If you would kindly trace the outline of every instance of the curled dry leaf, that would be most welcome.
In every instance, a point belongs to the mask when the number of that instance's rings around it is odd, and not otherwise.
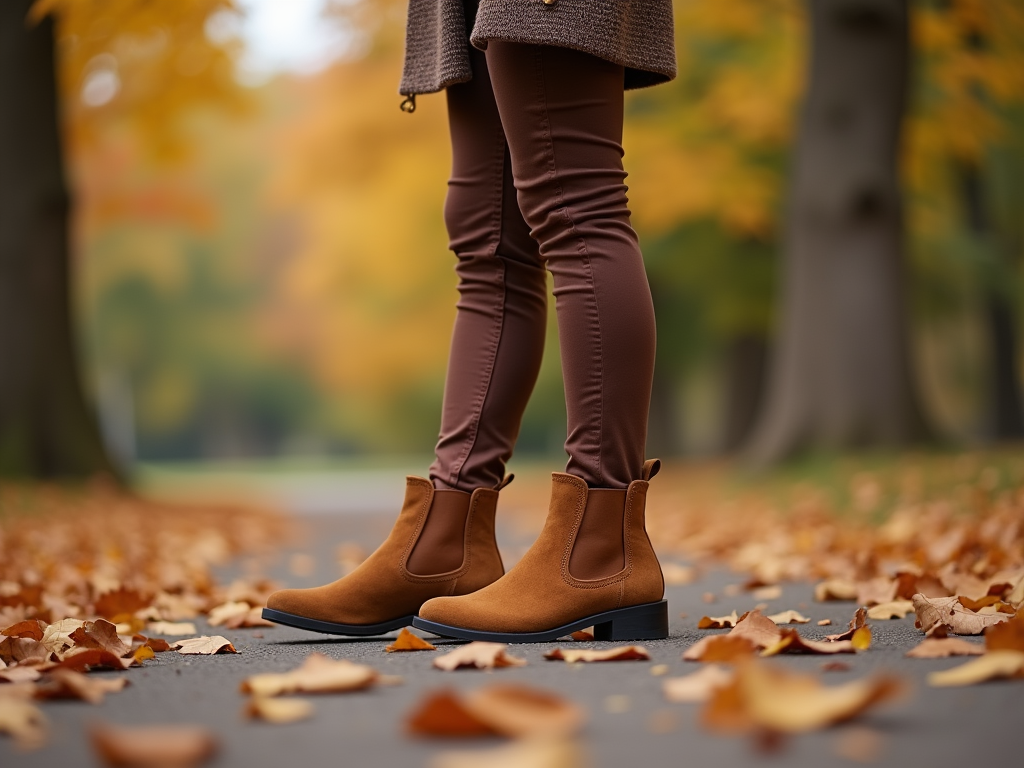
[[[818,621],[817,622],[817,626],[828,626],[832,623],[830,619],[822,619]]]
[[[249,613],[251,606],[246,602],[236,601],[232,601],[215,606],[210,610],[208,616],[208,623],[212,626],[219,626],[224,624],[230,619],[243,616]]]
[[[777,625],[786,624],[805,624],[810,622],[810,619],[804,616],[798,612],[793,610],[786,611],[771,615],[767,617],[771,621]]]
[[[780,639],[780,630],[777,625],[758,611],[754,610],[742,615],[734,628],[728,634],[703,638],[684,652],[682,659],[692,661],[719,662],[729,662],[735,659],[752,655],[757,650],[774,644]]]
[[[435,646],[425,640],[410,632],[407,628],[403,628],[394,642],[385,648],[386,652],[418,651],[423,650],[436,650]]]
[[[131,647],[122,640],[117,633],[115,625],[103,619],[95,621],[87,621],[68,636],[76,648],[93,648],[107,651],[116,656],[123,657],[131,651]]]
[[[514,738],[567,736],[579,730],[585,719],[583,711],[567,699],[545,690],[523,685],[503,685],[495,684],[466,693],[442,691],[429,694],[408,718],[407,727],[410,733],[425,736],[458,737],[489,735],[500,735]]]
[[[143,646],[148,647],[156,653],[165,652],[171,650],[170,644],[165,640],[161,638],[152,638],[139,634],[135,634],[132,639],[132,645],[133,649]]]
[[[59,654],[74,644],[70,637],[73,632],[83,626],[85,622],[77,619],[67,618],[49,625],[45,628],[41,642],[52,653]]]
[[[695,673],[680,677],[670,678],[663,681],[663,692],[667,701],[679,703],[706,701],[714,691],[730,683],[733,677],[734,672],[713,664],[703,667]]]
[[[986,649],[980,644],[957,638],[925,638],[920,643],[905,654],[906,657],[927,659],[934,658],[944,658],[954,656],[969,656],[982,655]]]
[[[592,641],[595,639],[592,627],[588,629],[580,630],[571,633],[571,637],[574,641],[581,642],[587,642]]]
[[[253,719],[259,719],[276,724],[285,724],[309,718],[314,714],[314,708],[312,702],[303,699],[289,698],[275,698],[263,696],[254,696],[247,701],[243,711],[244,716]]]
[[[81,672],[94,668],[107,668],[117,670],[122,670],[138,663],[133,657],[122,658],[106,650],[98,648],[77,648],[66,652],[56,666],[63,668]]]
[[[448,653],[433,660],[433,666],[444,671],[451,671],[462,668],[490,669],[526,665],[527,660],[517,657],[511,656],[506,653],[507,645],[500,643],[481,642],[477,641],[457,648]]]
[[[782,594],[782,588],[778,585],[769,585],[752,589],[752,595],[756,600],[769,601],[781,598]]]
[[[867,611],[868,618],[879,620],[886,620],[901,619],[914,610],[914,606],[912,600],[895,600],[870,607]]]
[[[102,594],[96,601],[94,607],[94,612],[105,619],[121,621],[123,617],[129,617],[139,610],[148,607],[151,603],[152,597],[133,589],[122,587]]]
[[[13,737],[17,746],[22,749],[35,749],[41,746],[45,741],[47,726],[46,718],[40,709],[21,695],[0,695],[0,733],[5,733]]]
[[[579,745],[568,739],[529,739],[486,750],[458,751],[449,751],[438,754],[429,764],[430,768],[478,768],[483,765],[492,768],[584,768],[589,765]]]
[[[41,699],[78,699],[93,704],[102,703],[105,695],[123,690],[129,683],[126,677],[88,676],[69,669],[59,668],[53,670],[46,675],[42,682],[35,686],[35,697]]]
[[[881,675],[832,687],[823,686],[816,677],[792,672],[760,662],[748,662],[739,666],[732,682],[713,693],[702,714],[702,720],[709,727],[720,730],[747,731],[756,730],[780,733],[795,733],[814,730],[852,719],[879,703],[896,698],[904,689],[902,682],[894,677]]]
[[[211,655],[221,653],[234,653],[238,652],[230,641],[222,636],[201,636],[194,638],[184,639],[172,643],[170,647],[185,655]]]
[[[107,765],[123,768],[188,768],[202,764],[214,756],[217,750],[217,741],[209,729],[199,726],[154,726],[132,727],[104,725],[96,725],[91,729],[90,736],[94,750]]]
[[[557,648],[544,654],[544,658],[551,660],[561,660],[569,663],[588,662],[623,661],[649,660],[650,656],[647,650],[640,646],[623,646],[604,650],[586,649],[573,650]]]
[[[275,627],[274,623],[262,618],[262,606],[250,606],[249,602],[239,601],[231,601],[211,609],[208,619],[209,623],[214,626],[223,625],[229,629],[260,627]]]
[[[50,660],[51,654],[49,648],[39,641],[26,637],[5,637],[0,643],[0,662],[5,664],[36,665],[42,665]]]
[[[951,633],[961,635],[977,635],[983,633],[987,628],[1006,621],[1010,618],[1007,614],[998,612],[983,614],[967,611],[957,597],[931,598],[918,594],[913,597],[913,604],[917,617],[916,625],[927,634],[937,625],[942,625]]]
[[[46,628],[47,624],[39,619],[28,619],[16,623],[3,629],[0,634],[9,637],[22,638],[26,638],[38,641],[42,640],[43,634]]]
[[[862,607],[857,609],[846,630],[841,633],[826,636],[826,640],[830,642],[845,641],[851,639],[856,631],[866,625],[867,611]]]
[[[739,617],[735,610],[729,616],[713,617],[705,616],[700,619],[698,623],[698,629],[712,629],[733,628],[739,622]]]
[[[1024,610],[1008,621],[1000,623],[988,628],[985,632],[985,646],[988,651],[1007,650],[1024,651]]]
[[[773,645],[763,650],[761,656],[768,657],[783,653],[804,654],[817,654],[826,655],[842,653],[856,653],[856,648],[852,641],[815,641],[804,638],[795,630],[783,628],[778,641]],[[867,640],[870,642],[870,633]]]
[[[831,579],[819,583],[815,586],[814,593],[814,599],[819,602],[834,601],[851,601],[856,599],[858,591],[857,584],[849,580],[837,579]]]
[[[865,651],[870,647],[872,640],[872,631],[870,626],[866,625],[855,630],[850,642],[857,651]]]
[[[929,685],[937,687],[947,687],[971,685],[991,680],[1010,678],[1024,678],[1024,652],[1009,650],[997,650],[988,652],[978,658],[948,670],[930,673],[927,678]]]
[[[11,683],[15,684],[20,683],[30,683],[41,678],[41,672],[37,668],[30,666],[17,666],[0,669],[0,682]]]
[[[241,689],[243,693],[250,693],[261,698],[299,692],[312,693],[332,693],[362,690],[374,685],[378,680],[378,673],[370,667],[345,660],[335,660],[321,654],[314,653],[307,657],[299,668],[285,673],[265,673],[249,677],[243,683]]]
[[[194,635],[197,631],[195,624],[191,622],[182,622],[156,621],[150,623],[147,628],[149,632],[155,635],[169,636],[173,637],[189,635]]]

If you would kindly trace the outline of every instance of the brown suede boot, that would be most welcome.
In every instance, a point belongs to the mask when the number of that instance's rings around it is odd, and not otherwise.
[[[511,474],[495,489],[476,489],[472,494],[455,490],[435,490],[428,479],[408,476],[406,494],[401,513],[386,541],[352,573],[328,585],[315,588],[279,590],[270,595],[262,617],[274,622],[325,633],[347,635],[378,635],[410,624],[423,602],[436,596],[468,594],[497,580],[505,573],[494,535],[495,513],[499,490],[512,480]]]
[[[632,482],[626,490],[589,489],[583,480],[570,474],[554,473],[549,513],[539,538],[513,570],[494,583],[468,596],[434,598],[423,605],[412,626],[444,636],[511,643],[551,641],[593,624],[597,640],[627,640],[660,639],[668,636],[668,620],[662,571],[645,529],[644,513],[648,482],[660,468],[659,460],[645,462],[642,479]]]

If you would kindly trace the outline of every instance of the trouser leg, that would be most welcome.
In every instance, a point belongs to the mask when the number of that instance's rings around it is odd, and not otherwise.
[[[568,471],[596,487],[624,488],[641,475],[655,354],[654,308],[637,238],[631,226],[622,163],[623,67],[571,49],[490,41],[486,54],[491,83],[509,149],[520,209],[540,247],[540,254],[553,275],[568,418]]]
[[[459,297],[445,388],[441,430],[430,475],[435,487],[470,491],[478,487],[494,487],[502,478],[520,428],[522,416],[539,372],[545,336],[547,282],[536,244],[518,208],[507,144],[490,85],[484,54],[472,49],[473,81],[447,88],[448,111],[453,151],[453,167],[444,211],[452,250],[456,253]]]

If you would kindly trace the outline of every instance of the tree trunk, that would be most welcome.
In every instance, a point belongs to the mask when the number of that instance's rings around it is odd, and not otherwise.
[[[768,341],[763,335],[748,333],[731,338],[726,349],[724,364],[725,380],[724,385],[723,450],[731,454],[741,447],[755,425],[764,386],[765,372],[768,356]]]
[[[1024,437],[1024,415],[1018,378],[1019,364],[1016,327],[1012,300],[1006,295],[1003,280],[1012,274],[1012,266],[1007,263],[1005,249],[993,229],[986,204],[983,181],[979,167],[974,163],[965,163],[960,166],[961,195],[968,229],[974,237],[983,243],[994,262],[993,268],[984,281],[984,321],[987,327],[990,344],[989,352],[991,365],[985,401],[987,405],[986,424],[989,433],[994,440],[1012,440]]]
[[[809,0],[811,39],[810,79],[800,119],[784,238],[781,323],[761,414],[744,454],[756,464],[772,463],[802,450],[905,444],[923,437],[926,431],[912,383],[905,299],[903,208],[898,177],[899,147],[908,75],[909,44],[907,0]]]
[[[94,415],[84,398],[72,329],[68,239],[69,199],[64,177],[59,127],[54,54],[54,23],[48,18],[33,26],[25,21],[33,0],[7,0],[0,4],[0,476],[63,478],[84,477],[98,473],[114,474]]]

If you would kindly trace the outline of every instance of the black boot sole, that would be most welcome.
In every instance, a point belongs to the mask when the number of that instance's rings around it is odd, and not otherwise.
[[[499,632],[489,632],[452,626],[430,621],[417,616],[412,618],[412,626],[441,636],[467,640],[512,643],[536,643],[553,641],[579,630],[593,626],[595,640],[608,640],[615,641],[664,639],[668,637],[668,616],[667,599],[658,602],[616,609],[589,616],[549,630],[519,633]]]
[[[382,623],[362,625],[346,624],[322,621],[264,607],[261,618],[280,624],[307,630],[328,634],[354,636],[371,636],[384,634],[411,625],[414,616],[410,615],[398,618]]]

